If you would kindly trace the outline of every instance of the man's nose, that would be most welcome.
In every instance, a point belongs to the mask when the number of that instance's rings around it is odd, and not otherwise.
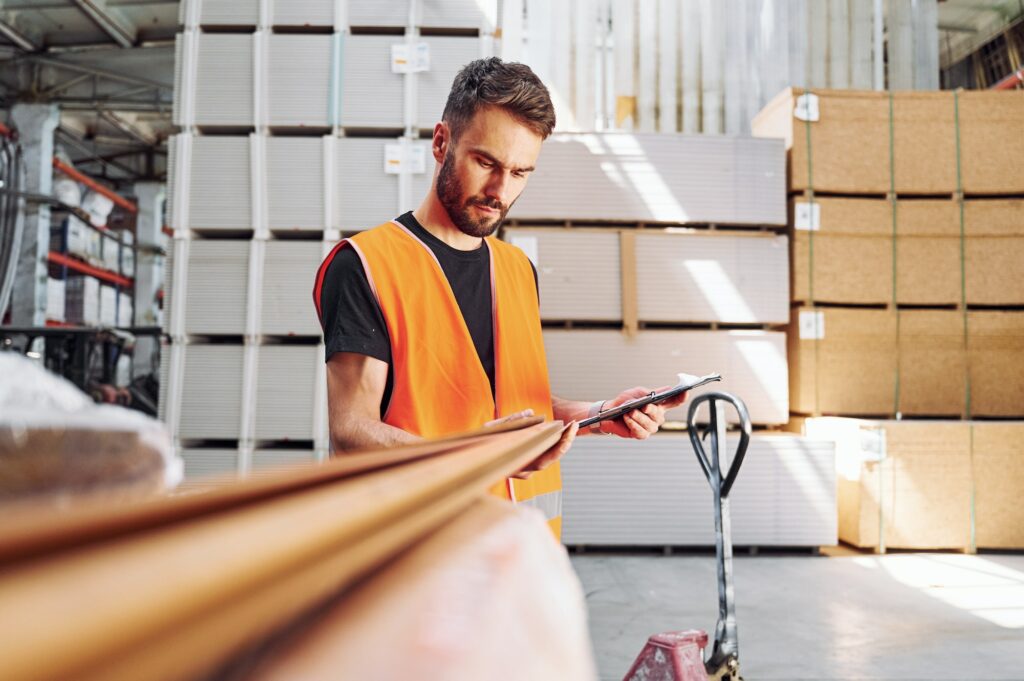
[[[485,194],[488,199],[499,201],[504,206],[510,178],[509,173],[503,170],[498,170],[491,173],[489,180],[485,188]]]

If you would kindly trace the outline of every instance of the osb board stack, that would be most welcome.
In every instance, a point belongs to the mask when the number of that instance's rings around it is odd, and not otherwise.
[[[908,415],[957,417],[967,414],[965,381],[970,379],[970,416],[1007,417],[1021,416],[1024,405],[1024,311],[971,310],[967,316],[967,345],[964,349],[964,316],[957,310],[908,309],[897,312],[889,309],[821,308],[795,307],[790,332],[787,337],[790,374],[790,405],[793,412],[805,414]],[[899,379],[898,403],[896,390]]]
[[[1018,491],[1024,483],[1024,422],[930,421],[875,421],[840,418],[811,418],[797,424],[809,438],[835,440],[839,486],[839,540],[863,548],[878,548],[881,531],[886,549],[923,549],[1024,548],[1024,511],[1017,501]]]
[[[891,96],[885,92],[846,90],[805,90],[793,88],[781,92],[752,122],[755,137],[784,137],[789,154],[789,188],[793,191],[808,190],[849,194],[884,194],[890,192],[890,120],[892,141],[892,162],[896,194],[951,194],[958,190],[957,165],[957,139],[959,131],[961,190],[967,194],[999,195],[1024,194],[1024,175],[1019,172],[1020,159],[1024,157],[1024,135],[1019,134],[1020,121],[1024,118],[1024,92],[896,92]],[[816,120],[805,121],[794,116],[794,110],[805,91],[815,94]]]
[[[908,305],[944,305],[961,303],[961,245],[959,203],[950,199],[915,199],[896,202],[896,244],[893,248],[893,202],[884,199],[839,197],[815,197],[817,215],[812,219],[806,198],[796,198],[792,205],[793,214],[808,217],[792,223],[792,300],[810,302],[813,268],[813,298],[816,303],[887,304],[894,301],[893,286],[895,275],[896,303]],[[963,250],[967,305],[1024,306],[1024,200],[1018,199],[965,200]]]

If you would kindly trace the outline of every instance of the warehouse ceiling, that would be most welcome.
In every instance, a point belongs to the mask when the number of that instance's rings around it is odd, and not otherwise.
[[[939,0],[940,64],[945,68],[963,58],[1005,30],[1007,26],[1024,18],[1024,0]]]
[[[61,121],[57,140],[77,166],[87,173],[125,185],[140,179],[163,178],[166,164],[166,137],[172,132],[171,107],[173,92],[174,36],[178,28],[179,2],[166,0],[0,0],[0,107],[8,108],[18,101],[55,102],[61,106]]]

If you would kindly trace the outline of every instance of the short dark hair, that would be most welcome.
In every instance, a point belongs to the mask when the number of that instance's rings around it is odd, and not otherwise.
[[[555,114],[548,90],[532,70],[522,63],[504,62],[495,56],[471,62],[462,68],[455,78],[443,112],[442,120],[448,124],[453,140],[457,139],[479,109],[484,106],[500,107],[545,139],[550,135],[555,125]]]

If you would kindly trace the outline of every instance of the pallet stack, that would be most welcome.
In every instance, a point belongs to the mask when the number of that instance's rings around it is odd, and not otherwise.
[[[324,255],[342,237],[378,224],[416,206],[430,184],[429,141],[420,137],[439,119],[451,81],[463,64],[490,52],[494,3],[375,2],[254,0],[239,2],[192,0],[181,4],[183,31],[177,38],[174,119],[181,131],[169,141],[168,219],[175,236],[168,272],[165,330],[169,337],[162,356],[160,409],[184,458],[188,479],[305,460],[323,460],[328,454],[324,348],[311,297],[314,275]]]
[[[906,418],[959,419],[968,434],[962,460],[974,463],[981,432],[998,427],[975,418],[1024,418],[1024,179],[1016,172],[1024,147],[1018,128],[1024,109],[1022,93],[809,91],[792,89],[782,92],[754,121],[755,135],[785,138],[789,152],[789,178],[793,308],[789,339],[791,409],[796,415],[867,417],[886,433],[920,433],[941,427],[907,422]],[[882,438],[881,453],[868,454],[855,446],[859,464],[841,487],[840,537],[857,545],[911,548],[975,548],[985,546],[976,532],[973,508],[965,512],[968,533],[933,518],[946,533],[901,532],[898,522],[889,534],[866,539],[853,510],[861,497],[877,495],[875,488],[862,484],[879,461],[899,456],[899,448],[889,451]],[[980,478],[970,475],[960,480],[972,499],[985,494]],[[889,485],[890,492],[913,483],[914,467],[889,463],[909,479]],[[926,517],[928,504],[901,508],[905,523],[918,511]],[[937,485],[928,492],[939,507],[947,492]],[[1024,466],[1007,471],[1024,479]],[[919,446],[931,451],[934,441],[924,439]],[[807,425],[807,432],[833,431]]]
[[[529,185],[514,207],[502,237],[525,251],[537,268],[546,349],[553,394],[575,400],[607,399],[636,384],[655,388],[676,382],[675,373],[722,373],[724,380],[712,388],[733,392],[746,401],[753,422],[760,428],[784,425],[789,418],[784,329],[789,317],[789,251],[786,224],[784,147],[779,141],[737,137],[607,133],[582,135],[559,133],[548,140]],[[691,509],[706,521],[712,504],[699,493],[687,507],[694,486],[705,487],[686,438],[666,433],[644,443],[597,437],[582,438],[566,458],[563,469],[565,495],[564,540],[573,545],[708,545],[708,527],[678,521]],[[833,446],[758,434],[754,439],[761,469],[749,474],[765,488],[750,497],[744,512],[763,519],[737,541],[750,546],[835,544],[835,491],[819,469],[831,470]],[[668,412],[669,420],[685,421],[688,404]],[[790,487],[815,491],[782,501]],[[666,521],[661,511],[684,508]]]

